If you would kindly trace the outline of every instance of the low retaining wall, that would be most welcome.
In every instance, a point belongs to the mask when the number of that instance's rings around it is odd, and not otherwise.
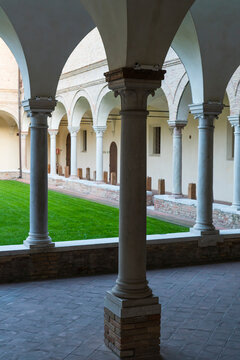
[[[83,195],[90,195],[98,198],[116,202],[117,203],[119,202],[120,186],[116,185],[112,185],[103,183],[97,183],[93,181],[84,180],[76,179],[66,178],[59,176],[53,177],[49,175],[48,180],[50,186],[53,185],[62,189],[78,192]],[[152,198],[152,192],[147,191],[147,206],[153,205]]]
[[[0,180],[8,180],[17,179],[19,176],[19,171],[15,170],[11,170],[13,171],[0,171]]]
[[[118,238],[111,239],[104,239],[62,242],[56,243],[54,248],[42,250],[30,250],[23,245],[7,246],[0,246],[0,283],[33,280],[60,278],[67,277],[107,273],[116,273],[118,261]],[[157,268],[181,266],[225,261],[240,260],[240,230],[226,231],[221,231],[216,244],[211,246],[203,246],[201,242],[202,238],[191,233],[185,233],[162,235],[154,235],[148,236],[147,245],[147,267],[150,269]]]
[[[175,199],[168,195],[155,195],[153,198],[154,206],[154,210],[166,215],[172,215],[182,220],[187,219],[195,221],[196,220],[196,216],[197,200],[188,199],[184,198]],[[213,221],[214,225],[218,228],[229,228],[233,229],[240,228],[240,211],[236,210],[229,205],[226,205],[214,203],[213,206]]]

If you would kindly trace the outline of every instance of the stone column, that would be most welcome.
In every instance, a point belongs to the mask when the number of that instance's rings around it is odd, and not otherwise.
[[[28,248],[37,247],[35,248],[54,246],[48,233],[48,150],[47,127],[48,129],[47,119],[51,114],[55,107],[56,101],[50,98],[36,97],[36,98],[23,101],[23,106],[28,115],[31,119],[30,123],[31,133],[31,149],[30,178],[30,230],[28,238],[23,242]]]
[[[173,148],[172,169],[172,195],[175,197],[181,197],[182,195],[182,130],[187,123],[187,121],[170,121],[168,122],[169,126],[173,129]]]
[[[50,135],[50,165],[51,175],[56,175],[56,136],[58,132],[58,130],[56,129],[51,129],[48,131]]]
[[[77,136],[79,129],[79,127],[70,127],[68,128],[71,136],[71,178],[77,178]]]
[[[197,217],[194,229],[206,234],[210,233],[211,234],[217,233],[213,224],[212,214],[213,194],[213,146],[214,124],[214,119],[222,112],[223,104],[211,102],[207,103],[189,105],[191,112],[199,121],[198,159],[198,171],[197,194]]]
[[[96,134],[96,181],[101,182],[103,182],[103,133],[105,132],[106,128],[106,126],[95,126],[93,127]]]
[[[27,147],[26,140],[28,133],[29,132],[21,132],[21,142],[22,150],[21,148],[22,152],[22,166],[23,170],[26,170],[27,168]]]
[[[146,136],[147,96],[160,86],[164,71],[147,71],[124,68],[105,74],[110,88],[121,97],[121,123],[120,198],[119,241],[119,255],[118,278],[112,291],[108,292],[105,301],[105,344],[121,357],[125,357],[137,359],[141,352],[142,359],[146,355],[145,351],[155,353],[159,351],[159,337],[154,336],[149,326],[150,322],[149,313],[156,321],[156,329],[160,324],[160,306],[158,302],[158,298],[154,297],[146,279]],[[143,349],[140,342],[133,341],[138,334],[137,330],[128,334],[122,324],[126,324],[139,321],[143,330],[142,336],[146,338],[147,346]],[[117,330],[112,329],[111,322],[114,317],[118,323]]]
[[[233,195],[233,202],[232,204],[233,208],[239,211],[240,209],[240,115],[235,115],[237,116],[229,116],[228,119],[229,120],[232,127],[234,127],[234,176]]]

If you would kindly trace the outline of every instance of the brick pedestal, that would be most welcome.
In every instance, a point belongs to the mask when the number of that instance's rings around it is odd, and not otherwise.
[[[117,298],[110,292],[108,292],[105,300],[104,316],[105,316],[104,324],[105,330],[105,344],[116,354],[122,359],[128,360],[126,359],[159,360],[160,358],[160,326],[161,306],[158,302],[158,297],[153,297],[137,300],[130,300]]]

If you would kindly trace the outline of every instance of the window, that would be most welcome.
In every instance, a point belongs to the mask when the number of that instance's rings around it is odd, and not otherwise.
[[[153,154],[160,154],[161,142],[161,127],[153,127]]]
[[[82,151],[85,152],[87,151],[87,130],[83,130],[82,135],[82,145],[83,143]]]

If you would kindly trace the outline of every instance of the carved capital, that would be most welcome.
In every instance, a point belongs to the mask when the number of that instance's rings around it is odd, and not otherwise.
[[[58,129],[49,129],[48,131],[50,136],[53,137],[57,135],[58,133]]]
[[[72,137],[73,136],[77,136],[78,130],[79,132],[80,127],[69,126],[68,129]]]
[[[56,100],[51,98],[52,97],[37,97],[35,98],[22,101],[22,105],[29,116],[34,116],[37,114],[42,114],[46,116],[51,117],[51,114],[55,107],[57,102]]]
[[[221,113],[223,109],[223,104],[218,102],[209,102],[207,103],[193,104],[189,105],[189,108],[195,119],[204,118],[211,120],[217,119],[218,117]]]
[[[105,131],[107,127],[105,126],[104,126],[97,125],[93,126],[93,128],[96,134],[96,136],[103,136],[103,134]]]
[[[147,106],[147,99],[150,94],[154,95],[155,90],[161,86],[161,81],[164,77],[165,71],[161,70],[156,71],[150,70],[136,70],[132,68],[123,68],[115,70],[105,73],[106,79],[109,84],[109,88],[114,91],[115,96],[120,95],[121,99],[121,105],[122,111],[137,111],[146,110]]]
[[[240,126],[240,115],[232,115],[227,117],[229,118],[228,119],[232,127]]]
[[[168,123],[169,127],[172,128],[180,128],[180,129],[184,128],[187,124],[187,120],[173,120],[175,121],[169,120]]]

